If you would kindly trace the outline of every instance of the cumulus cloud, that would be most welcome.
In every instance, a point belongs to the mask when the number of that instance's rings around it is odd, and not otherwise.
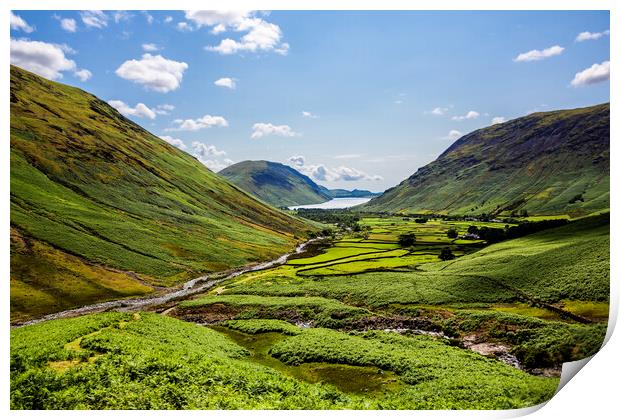
[[[274,52],[285,56],[289,49],[289,44],[282,41],[282,32],[279,26],[266,21],[262,17],[257,17],[255,12],[247,11],[186,11],[185,16],[197,29],[203,26],[210,27],[213,34],[219,34],[230,30],[245,33],[240,39],[224,38],[218,45],[207,46],[205,49],[227,55],[242,52]],[[183,25],[183,30],[191,30],[195,28],[188,24]]]
[[[130,60],[126,61],[116,70],[116,74],[120,77],[138,84],[142,84],[146,89],[164,93],[175,90],[180,87],[184,71],[188,68],[188,64],[184,62],[179,62],[167,59],[159,55],[152,55],[146,52],[140,60]]]
[[[302,116],[306,118],[314,119],[318,118],[318,116],[308,111],[302,111]]]
[[[194,30],[194,29],[188,22],[182,21],[183,22],[178,22],[176,26],[179,31],[186,32],[190,32]]]
[[[577,87],[589,85],[609,80],[610,76],[610,61],[605,61],[599,64],[594,64],[590,67],[582,71],[575,74],[574,78],[571,82],[572,87]]]
[[[556,45],[542,50],[536,50],[536,49],[523,53],[519,54],[514,60],[516,62],[522,62],[537,61],[554,56],[560,55],[564,50],[564,48],[560,46]]]
[[[173,121],[174,127],[166,129],[166,131],[196,131],[201,129],[208,128],[216,126],[223,127],[228,127],[228,122],[224,117],[220,116],[213,116],[207,114],[200,118],[196,119],[177,119]]]
[[[164,19],[164,23],[171,23],[173,20],[172,16],[166,16]]]
[[[23,19],[20,16],[16,15],[12,12],[10,12],[10,28],[13,30],[20,30],[29,33],[33,32],[35,29],[34,27],[30,25]]]
[[[605,31],[601,32],[591,32],[587,31],[579,33],[575,40],[577,42],[581,42],[589,40],[596,40],[604,36],[608,36],[610,33],[609,29]]]
[[[225,151],[219,150],[213,145],[209,145],[196,141],[192,143],[193,154],[200,162],[213,171],[217,172],[234,163],[230,158],[222,158],[228,154]]]
[[[502,116],[498,116],[500,117],[496,117],[492,118],[491,124],[494,125],[494,124],[498,124],[506,122],[506,119]]]
[[[460,131],[456,130],[450,130],[450,131],[447,136],[442,138],[444,140],[449,140],[454,141],[458,139],[463,135]]]
[[[454,116],[453,115],[452,120],[457,121],[461,121],[471,119],[475,119],[479,117],[481,115],[477,112],[472,110],[473,111],[470,111],[466,114],[462,116]]]
[[[68,32],[76,32],[77,28],[77,24],[75,20],[71,18],[64,18],[60,20],[60,25],[62,29]]]
[[[255,123],[252,128],[251,139],[259,139],[265,136],[273,135],[283,137],[293,137],[301,135],[293,131],[291,127],[287,125],[276,125],[269,123]]]
[[[33,72],[43,77],[54,80],[62,78],[65,71],[69,71],[75,74],[81,80],[87,80],[91,75],[90,71],[83,69],[78,69],[75,62],[64,55],[75,52],[71,48],[65,45],[52,44],[38,41],[20,40],[11,39],[10,44],[10,59],[12,64]]]
[[[118,100],[111,100],[107,103],[116,109],[122,114],[126,116],[131,116],[143,118],[155,119],[156,115],[155,111],[151,109],[144,104],[143,103],[139,103],[133,108],[127,104],[122,101]]]
[[[78,78],[83,82],[87,81],[88,80],[92,77],[92,73],[89,70],[85,69],[79,69],[74,72],[74,75]]]
[[[440,116],[445,115],[445,114],[448,110],[448,108],[444,107],[435,107],[434,109],[429,112],[429,113],[433,115]]]
[[[160,50],[162,48],[157,45],[153,43],[145,43],[143,44],[142,45],[142,49],[146,52],[155,52]]]
[[[97,10],[93,10],[91,11],[86,11],[80,12],[80,16],[82,21],[86,26],[96,28],[102,28],[107,26],[109,17],[103,11]]]
[[[113,13],[113,18],[115,22],[115,23],[119,23],[123,21],[129,21],[134,16],[126,11],[117,11]]]
[[[161,139],[174,146],[180,149],[181,150],[186,150],[187,148],[184,142],[180,139],[165,135],[163,135],[158,137],[162,138]]]
[[[322,164],[313,165],[309,164],[307,165],[303,156],[291,156],[287,162],[293,168],[317,181],[327,181],[331,182],[336,181],[354,181],[369,180],[374,181],[384,179],[378,175],[369,175],[362,171],[357,169],[344,166],[340,166],[333,168],[329,168]]]
[[[149,25],[153,23],[154,21],[154,17],[146,11],[142,11],[141,13],[142,13],[146,20]]]
[[[236,79],[227,77],[224,77],[214,81],[214,85],[221,87],[225,87],[231,89],[235,89],[236,87]]]

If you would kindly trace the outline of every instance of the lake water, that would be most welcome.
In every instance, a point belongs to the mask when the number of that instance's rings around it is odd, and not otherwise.
[[[308,209],[340,209],[347,208],[368,202],[372,197],[364,197],[362,198],[335,198],[329,201],[320,204],[304,205],[292,206],[288,208],[292,210],[301,208]]]

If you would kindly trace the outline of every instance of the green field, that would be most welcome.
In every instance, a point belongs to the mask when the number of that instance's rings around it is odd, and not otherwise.
[[[319,249],[271,269],[243,274],[202,295],[178,303],[164,315],[110,313],[48,322],[11,331],[11,403],[13,408],[285,408],[314,409],[337,408],[424,409],[500,409],[526,407],[549,400],[557,387],[560,364],[595,354],[605,337],[609,294],[609,216],[601,215],[492,245],[447,236],[452,227],[462,235],[470,225],[497,227],[504,224],[434,220],[421,224],[398,216],[362,218],[360,232],[345,232],[328,241]],[[401,247],[398,236],[413,232],[417,238],[413,246]],[[443,248],[450,247],[457,258],[443,262],[437,257]]]

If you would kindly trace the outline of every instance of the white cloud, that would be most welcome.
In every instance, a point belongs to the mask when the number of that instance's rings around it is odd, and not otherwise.
[[[214,81],[214,85],[221,87],[225,87],[231,89],[235,89],[236,87],[236,79],[227,77],[224,77]]]
[[[188,68],[188,64],[184,62],[179,62],[167,59],[159,55],[153,55],[145,53],[140,60],[130,60],[126,61],[116,70],[116,74],[120,77],[133,82],[144,85],[146,89],[152,90],[163,93],[175,90],[180,87],[184,71]]]
[[[503,116],[498,116],[500,117],[494,117],[491,122],[492,125],[497,124],[503,123],[507,121],[506,120]]]
[[[293,131],[291,127],[287,125],[274,125],[270,123],[255,123],[252,128],[251,139],[258,139],[267,136],[272,135],[284,137],[293,137],[301,135]]]
[[[188,22],[182,21],[183,22],[178,22],[176,26],[178,30],[182,31],[183,32],[189,32],[194,30],[194,29]]]
[[[454,116],[453,115],[452,120],[457,121],[461,121],[471,119],[475,119],[479,117],[481,115],[477,112],[472,110],[473,111],[469,111],[466,115],[460,116]]]
[[[344,166],[340,166],[333,168],[329,168],[322,164],[310,165],[305,165],[305,158],[302,156],[293,156],[288,159],[288,164],[295,169],[317,181],[326,181],[330,182],[339,181],[353,181],[370,180],[374,181],[384,179],[378,175],[369,175],[362,171],[357,169]]]
[[[430,111],[430,114],[440,116],[445,115],[445,114],[448,110],[448,108],[442,107],[437,107]]]
[[[186,150],[186,146],[184,142],[180,139],[165,135],[161,135],[163,136],[159,136],[161,139],[174,146],[180,149],[181,150]]]
[[[239,40],[228,38],[222,39],[218,45],[205,47],[208,50],[213,51],[226,55],[241,52],[274,52],[286,56],[290,47],[288,43],[282,42],[282,32],[279,26],[266,21],[260,17],[256,17],[254,12],[246,11],[187,11],[184,16],[198,28],[204,26],[211,27],[212,34],[219,34],[231,30],[235,32],[246,32]],[[188,24],[183,26],[184,31],[192,27]]]
[[[108,22],[108,17],[103,11],[97,10],[93,10],[91,11],[86,11],[80,12],[80,16],[82,21],[85,25],[89,27],[100,28],[106,27]]]
[[[318,118],[318,116],[308,111],[302,111],[302,116],[306,118],[314,119]]]
[[[170,16],[166,16],[164,19],[164,23],[171,23],[173,20],[174,19]]]
[[[92,73],[88,70],[84,69],[79,69],[74,72],[74,75],[78,78],[83,82],[87,81],[88,80],[92,77]]]
[[[224,117],[220,116],[212,116],[207,114],[200,118],[196,119],[178,119],[173,121],[176,127],[169,128],[165,131],[196,131],[201,129],[208,128],[216,126],[223,127],[228,127],[228,122]]]
[[[450,131],[447,136],[442,138],[444,140],[449,140],[453,141],[459,139],[463,135],[460,131],[456,130],[450,130]]]
[[[66,58],[65,53],[76,53],[69,46],[53,44],[37,41],[19,40],[11,39],[10,44],[10,63],[23,68],[46,78],[54,80],[62,78],[65,71],[71,71],[82,81],[86,80],[92,75],[88,70],[82,69],[77,69],[76,63],[73,60]]]
[[[162,104],[155,107],[154,112],[158,115],[168,115],[171,111],[175,109],[176,108],[172,105],[168,104]]]
[[[75,20],[71,18],[64,18],[60,20],[60,25],[62,29],[68,32],[76,32],[77,26],[77,24]]]
[[[107,103],[116,109],[122,114],[126,116],[131,116],[143,118],[155,119],[156,115],[155,111],[151,109],[144,104],[143,103],[139,103],[133,108],[122,101],[118,100],[111,100]]]
[[[576,74],[571,82],[571,86],[578,87],[593,84],[609,80],[610,76],[610,61],[605,61],[599,64],[594,64],[590,67]]]
[[[203,143],[194,141],[192,144],[193,154],[200,162],[213,171],[217,172],[234,163],[235,162],[228,158],[220,159],[227,155],[226,151],[219,150],[213,145],[207,145]]]
[[[129,21],[134,16],[126,11],[117,11],[113,13],[113,18],[115,22],[115,23],[119,23],[123,21]]]
[[[154,21],[154,17],[146,11],[142,11],[142,13],[144,16],[146,20],[149,25],[153,23]]]
[[[29,33],[33,32],[35,29],[34,27],[30,25],[23,19],[19,16],[12,13],[14,12],[10,12],[10,28],[13,30],[20,30]]]
[[[596,40],[604,36],[608,36],[610,33],[609,29],[605,31],[601,32],[594,32],[594,33],[587,31],[579,33],[575,40],[577,42],[581,42],[589,40]]]
[[[162,48],[157,45],[153,43],[144,43],[146,44],[142,44],[142,49],[147,52],[155,52],[160,50]]]
[[[556,45],[542,50],[536,50],[536,49],[523,53],[519,54],[514,60],[516,62],[523,62],[536,61],[540,60],[554,56],[560,55],[564,50],[564,48],[560,46]]]

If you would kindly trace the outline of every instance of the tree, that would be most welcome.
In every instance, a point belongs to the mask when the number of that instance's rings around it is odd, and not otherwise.
[[[472,225],[470,227],[469,225],[467,232],[470,234],[478,234],[479,230],[478,226]]]
[[[454,239],[458,237],[458,233],[456,229],[454,228],[450,228],[447,232],[448,239],[449,238]]]
[[[427,222],[429,220],[426,218],[416,218],[415,221],[417,223],[423,224]]]
[[[398,242],[401,247],[408,247],[413,246],[416,240],[416,237],[414,233],[409,233],[405,234],[402,234],[398,236]]]
[[[439,255],[439,257],[442,261],[451,260],[455,258],[454,254],[452,252],[451,248],[447,247],[443,247]]]

